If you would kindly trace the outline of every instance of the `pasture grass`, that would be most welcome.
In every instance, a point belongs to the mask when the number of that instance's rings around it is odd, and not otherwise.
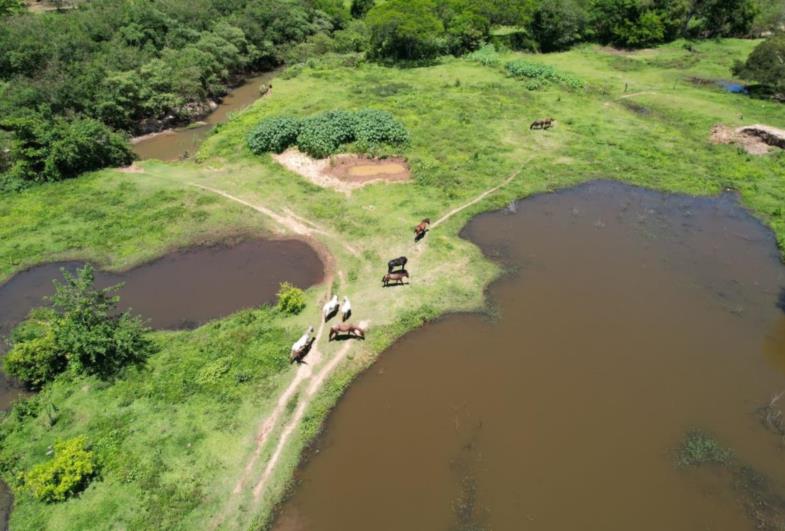
[[[204,143],[195,162],[165,164],[152,161],[141,162],[142,173],[122,173],[110,170],[0,198],[0,279],[33,263],[60,258],[91,258],[113,268],[124,268],[176,247],[229,232],[280,231],[258,212],[191,185],[207,185],[280,212],[288,209],[324,227],[326,235],[318,237],[336,258],[335,289],[352,298],[356,320],[370,320],[367,342],[353,344],[350,356],[314,399],[260,502],[244,495],[221,527],[231,529],[264,526],[287,489],[302,452],[318,432],[325,417],[352,380],[374,357],[406,332],[449,311],[475,310],[484,306],[484,288],[502,269],[484,258],[478,248],[457,236],[469,217],[535,193],[551,191],[593,179],[615,179],[655,189],[706,195],[737,189],[741,202],[774,230],[781,248],[785,246],[785,153],[753,158],[732,146],[711,145],[707,136],[716,122],[734,126],[756,122],[785,127],[785,107],[690,82],[690,78],[728,79],[730,65],[753,50],[755,41],[683,43],[628,54],[588,45],[563,53],[538,56],[500,51],[498,63],[448,58],[430,67],[395,69],[365,63],[351,68],[332,58],[308,63],[277,80],[274,91],[218,128]],[[33,400],[55,403],[59,415],[53,426],[40,415],[9,414],[2,425],[1,472],[13,484],[18,473],[46,459],[46,449],[56,440],[85,433],[102,456],[102,475],[80,497],[61,504],[37,503],[17,485],[17,505],[10,524],[19,529],[110,528],[201,528],[224,509],[234,483],[254,445],[256,429],[296,370],[282,361],[305,326],[316,323],[324,286],[307,290],[307,308],[298,316],[283,316],[267,308],[240,313],[189,332],[154,334],[162,350],[144,367],[109,383],[86,379],[60,381]],[[405,155],[413,171],[413,183],[369,186],[347,195],[317,186],[277,165],[269,156],[254,156],[245,145],[246,132],[262,119],[274,115],[306,116],[331,109],[387,109],[408,127],[412,142],[402,150],[375,153]],[[504,62],[518,59],[549,65],[584,82],[584,89],[548,83],[536,90],[505,74]],[[412,227],[424,216],[434,220],[521,170],[509,185],[459,213],[414,245]],[[410,257],[411,286],[385,289],[380,287],[387,259],[401,254]],[[529,131],[531,121],[549,116],[557,119],[554,130]],[[328,360],[342,347],[323,340],[318,344]],[[342,244],[348,243],[361,252],[356,257]]]

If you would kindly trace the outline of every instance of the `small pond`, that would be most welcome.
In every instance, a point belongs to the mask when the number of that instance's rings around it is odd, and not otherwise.
[[[708,199],[662,194],[611,182],[597,182],[556,193],[541,195],[512,204],[507,210],[477,216],[462,234],[513,271],[488,289],[498,319],[472,314],[452,315],[412,332],[388,350],[348,389],[297,473],[293,494],[281,507],[273,529],[280,531],[315,529],[329,531],[425,529],[564,530],[743,530],[785,520],[785,452],[781,436],[765,427],[759,409],[785,387],[785,273],[772,234],[740,207],[732,194]],[[735,453],[735,469],[676,467],[677,449],[689,431],[698,428]],[[742,481],[745,477],[763,477],[765,482]],[[760,476],[744,476],[744,470],[755,470]]]

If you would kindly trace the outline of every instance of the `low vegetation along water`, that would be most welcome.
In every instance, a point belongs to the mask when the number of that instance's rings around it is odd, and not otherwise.
[[[763,528],[784,520],[776,506],[784,497],[785,463],[781,438],[761,423],[760,408],[785,386],[785,275],[772,234],[739,207],[732,193],[713,199],[666,195],[614,183],[599,182],[558,193],[538,196],[473,219],[463,234],[513,271],[489,288],[494,317],[471,314],[452,315],[410,334],[387,351],[346,393],[296,477],[296,489],[281,509],[274,528],[278,530],[443,529],[608,529],[731,530]],[[743,470],[765,481],[734,481],[717,466],[677,466],[678,450],[688,432],[701,429],[733,453]],[[769,520],[761,523],[759,512],[769,510]]]

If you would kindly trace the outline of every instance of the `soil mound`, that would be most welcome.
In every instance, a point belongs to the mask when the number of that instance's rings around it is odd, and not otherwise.
[[[748,153],[755,155],[763,155],[768,153],[774,148],[785,149],[785,130],[780,129],[765,125],[758,124],[740,127],[736,129],[720,124],[712,128],[710,137],[711,141],[717,144],[735,144],[743,148]]]
[[[411,178],[411,172],[405,159],[399,157],[379,159],[347,154],[336,155],[328,159],[314,159],[295,149],[290,149],[280,154],[273,155],[274,160],[290,170],[301,175],[317,185],[348,193],[353,189],[377,182],[405,182]]]

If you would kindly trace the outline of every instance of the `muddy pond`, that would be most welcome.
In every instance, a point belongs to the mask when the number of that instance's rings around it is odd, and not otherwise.
[[[610,182],[595,182],[558,193],[536,196],[474,219],[462,234],[512,271],[488,288],[495,318],[473,314],[452,315],[406,335],[351,385],[307,455],[290,498],[283,503],[273,527],[277,530],[521,530],[736,530],[764,528],[759,512],[780,526],[785,515],[785,449],[780,435],[765,427],[758,410],[785,387],[785,275],[772,234],[739,206],[732,195],[704,199],[662,194]],[[767,479],[741,484],[721,466],[677,467],[678,448],[690,430],[702,429],[735,454],[735,460]]]
[[[133,150],[141,160],[154,159],[169,161],[186,158],[195,154],[201,144],[218,124],[225,122],[229,119],[231,113],[239,112],[261,97],[260,88],[263,84],[269,85],[275,76],[279,74],[281,70],[279,69],[249,78],[240,85],[229,92],[218,105],[216,109],[201,121],[188,126],[169,130],[154,135],[150,135],[139,141],[134,143]]]
[[[270,240],[254,239],[235,243],[195,247],[171,253],[122,273],[96,271],[96,286],[103,287],[123,284],[119,292],[121,309],[130,309],[144,318],[153,327],[159,329],[175,329],[192,328],[209,320],[227,315],[238,310],[273,302],[281,282],[289,282],[303,288],[319,283],[323,277],[323,265],[316,251],[305,243],[294,240]],[[40,306],[45,298],[54,292],[53,279],[62,280],[61,268],[73,272],[82,266],[83,262],[60,262],[41,265],[17,274],[0,287],[0,338],[5,338],[33,307]],[[0,376],[0,409],[5,409],[18,392]]]

